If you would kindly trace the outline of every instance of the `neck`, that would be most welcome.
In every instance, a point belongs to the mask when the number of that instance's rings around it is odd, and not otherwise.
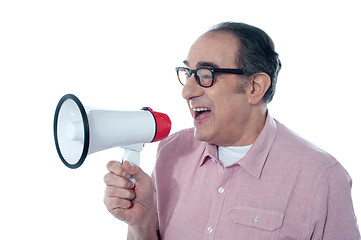
[[[259,106],[253,109],[250,115],[247,126],[245,128],[244,127],[245,131],[239,140],[231,144],[225,145],[220,145],[223,146],[245,146],[253,144],[256,140],[262,131],[265,125],[267,114],[267,106],[265,105],[263,106]]]

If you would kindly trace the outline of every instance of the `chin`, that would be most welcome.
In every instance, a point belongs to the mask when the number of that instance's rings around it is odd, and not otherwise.
[[[212,144],[211,139],[210,140],[209,134],[207,134],[201,130],[196,127],[194,129],[194,137],[199,141],[206,142]]]
[[[199,141],[205,141],[206,139],[204,135],[201,131],[196,128],[198,127],[194,127],[194,137]]]

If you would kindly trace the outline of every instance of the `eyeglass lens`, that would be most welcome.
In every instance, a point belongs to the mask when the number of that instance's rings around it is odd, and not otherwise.
[[[198,83],[202,86],[207,87],[212,85],[213,79],[213,75],[211,71],[211,70],[204,68],[200,68],[195,71],[195,77]],[[189,69],[185,68],[179,68],[178,71],[178,77],[181,83],[181,84],[186,85],[187,82],[191,76],[191,72]]]

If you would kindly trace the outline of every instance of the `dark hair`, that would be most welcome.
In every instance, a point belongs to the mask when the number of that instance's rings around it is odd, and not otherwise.
[[[240,43],[238,58],[236,61],[240,68],[243,68],[249,75],[260,72],[264,72],[268,74],[271,80],[271,83],[263,98],[267,104],[272,100],[274,95],[279,71],[281,68],[281,63],[275,50],[273,41],[264,31],[256,27],[244,23],[228,22],[223,22],[211,28],[210,32],[228,32],[237,37]]]

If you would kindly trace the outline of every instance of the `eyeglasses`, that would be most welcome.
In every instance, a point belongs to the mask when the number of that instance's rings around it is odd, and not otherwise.
[[[203,87],[211,87],[214,83],[214,77],[215,73],[222,73],[241,74],[245,74],[244,70],[242,69],[238,69],[216,68],[198,68],[194,70],[190,70],[189,68],[181,67],[177,67],[176,70],[179,82],[180,82],[184,87],[188,81],[193,73],[198,84]]]

